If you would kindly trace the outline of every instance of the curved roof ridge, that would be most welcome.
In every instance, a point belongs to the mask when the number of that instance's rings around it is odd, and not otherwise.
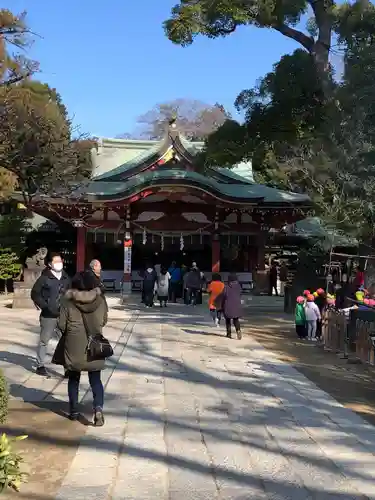
[[[205,186],[217,192],[221,193],[225,198],[240,202],[240,200],[251,203],[260,199],[267,203],[279,205],[292,205],[295,203],[311,203],[310,198],[306,195],[284,191],[258,184],[249,184],[241,183],[226,184],[196,172],[181,170],[148,170],[137,174],[128,179],[117,182],[112,182],[103,180],[99,181],[93,180],[88,187],[87,193],[104,197],[118,195],[122,192],[130,192],[135,191],[141,186],[162,185],[185,184],[193,186]]]
[[[163,145],[164,140],[158,142],[148,149],[139,153],[138,155],[113,169],[109,171],[94,177],[92,180],[95,181],[99,181],[109,179],[112,177],[117,176],[126,171],[137,166],[140,162],[144,162],[158,153],[161,149]]]
[[[113,138],[109,137],[102,137],[98,139],[103,143],[125,144],[130,143],[140,145],[144,145],[148,144],[151,146],[160,142],[160,140],[143,139],[121,138],[117,137]]]

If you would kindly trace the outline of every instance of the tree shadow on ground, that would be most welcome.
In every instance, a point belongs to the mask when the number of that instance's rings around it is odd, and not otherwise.
[[[28,355],[19,353],[14,353],[7,351],[0,351],[0,361],[6,363],[18,366],[21,366],[30,372],[35,373],[35,356]]]
[[[37,377],[40,375],[36,375],[36,365],[35,356],[28,355],[19,353],[13,353],[4,351],[0,351],[0,361],[17,366],[21,366],[33,374]],[[52,377],[59,377],[62,375],[51,367],[48,371]]]
[[[275,353],[279,359],[294,366],[297,370],[315,383],[323,390],[329,393],[345,406],[352,409],[370,423],[375,425],[375,370],[371,367],[364,365],[353,365],[341,356],[325,351],[321,347],[305,342],[301,342],[297,339],[293,327],[282,331],[275,329],[270,336],[268,330],[260,327],[255,328],[248,324],[248,333],[266,348]]]
[[[107,412],[108,418],[124,419],[124,430],[127,418],[162,426],[167,425],[167,432],[183,433],[192,431],[203,436],[207,442],[209,437],[213,442],[236,443],[248,449],[257,449],[270,455],[283,457],[313,466],[321,470],[340,474],[340,470],[327,459],[323,460],[316,456],[311,448],[311,437],[302,430],[294,441],[294,450],[287,447],[288,439],[277,436],[272,447],[266,443],[263,435],[256,432],[258,425],[266,426],[271,433],[279,429],[291,434],[302,426],[300,421],[291,419],[291,413],[297,410],[310,412],[310,428],[320,429],[323,423],[328,428],[335,429],[329,418],[335,407],[313,394],[306,398],[304,392],[312,390],[307,381],[295,379],[291,374],[284,371],[277,372],[272,362],[260,358],[251,363],[251,373],[230,370],[230,360],[239,354],[227,348],[222,361],[223,368],[191,365],[185,359],[179,360],[155,352],[150,338],[144,338],[141,333],[134,333],[134,345],[123,345],[130,358],[128,362],[119,361],[116,369],[141,377],[162,377],[167,385],[169,380],[185,380],[190,387],[201,386],[208,390],[208,395],[212,394],[212,400],[201,398],[196,420],[189,415],[176,417],[171,413],[166,416],[149,408],[138,399],[129,399],[132,410],[128,418],[128,407],[116,411],[110,403]],[[280,498],[307,498],[311,495],[325,499],[348,500],[351,496],[317,487],[301,490],[301,486],[271,477],[264,478],[255,472],[230,469],[215,461],[209,466],[202,463],[199,458],[191,459],[172,453],[161,453],[147,448],[147,443],[141,448],[126,442],[122,445],[118,440],[109,438],[104,439],[90,434],[81,443],[83,447],[144,459],[145,467],[150,462],[164,463],[169,467],[208,476],[214,474],[217,479],[252,488],[263,488],[269,493],[278,493]],[[42,432],[34,432],[33,438],[61,448],[73,446],[71,439],[47,436]],[[265,396],[275,399],[277,390],[284,400],[284,409],[268,407],[261,398]],[[347,435],[343,433],[335,438],[335,445],[347,446]],[[353,471],[352,476],[365,481],[370,481],[365,469],[360,472]],[[37,405],[52,404],[61,406],[63,402],[52,397],[51,403],[31,402]],[[163,336],[163,342],[181,342],[171,334]],[[146,369],[138,360],[147,358],[155,364]],[[173,326],[178,329],[187,324],[185,320],[176,319]],[[213,347],[201,345],[206,357],[209,350],[215,358]],[[360,455],[362,448],[353,442],[352,453]],[[114,402],[118,396],[108,391],[106,397]],[[255,344],[249,344],[248,349],[258,350]],[[315,406],[311,407],[311,400],[315,398]],[[139,321],[145,322],[145,315]],[[353,437],[357,431],[352,428]],[[252,380],[244,380],[246,376]]]

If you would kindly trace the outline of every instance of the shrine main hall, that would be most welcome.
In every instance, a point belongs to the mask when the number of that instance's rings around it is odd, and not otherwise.
[[[267,238],[270,231],[277,231],[304,218],[312,205],[307,195],[283,191],[253,182],[251,163],[243,163],[232,168],[205,167],[203,171],[199,165],[198,156],[205,144],[187,140],[179,132],[175,121],[171,120],[161,141],[144,140],[100,139],[92,153],[93,170],[90,181],[80,187],[68,198],[51,197],[48,202],[34,207],[35,212],[49,219],[56,219],[56,212],[76,230],[75,269],[82,270],[94,258],[101,260],[105,277],[114,279],[115,287],[129,290],[140,279],[139,272],[148,264],[170,265],[172,261],[189,266],[194,260],[209,279],[212,272],[233,272],[250,274],[256,283],[264,273]]]

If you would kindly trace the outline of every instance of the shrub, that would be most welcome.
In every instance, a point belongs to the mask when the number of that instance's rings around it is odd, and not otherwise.
[[[8,389],[7,385],[6,380],[2,371],[0,369],[0,424],[4,424],[6,422],[8,411]]]
[[[0,248],[0,279],[5,280],[5,295],[8,291],[7,284],[8,280],[13,279],[19,277],[22,270],[22,266],[19,262],[19,257],[9,248]]]
[[[20,469],[23,461],[23,458],[12,450],[12,443],[15,441],[25,440],[28,436],[20,436],[10,440],[6,434],[2,434],[0,441],[0,494],[4,492],[9,488],[19,492],[21,484],[27,480],[28,474]]]

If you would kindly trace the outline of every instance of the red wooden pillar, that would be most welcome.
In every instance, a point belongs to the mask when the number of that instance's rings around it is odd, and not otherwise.
[[[216,273],[220,272],[220,242],[218,234],[213,236],[212,245],[212,270],[213,274],[214,272]]]
[[[77,235],[76,258],[76,271],[79,272],[84,271],[85,267],[86,240],[86,228],[82,226],[83,227],[77,227]]]

